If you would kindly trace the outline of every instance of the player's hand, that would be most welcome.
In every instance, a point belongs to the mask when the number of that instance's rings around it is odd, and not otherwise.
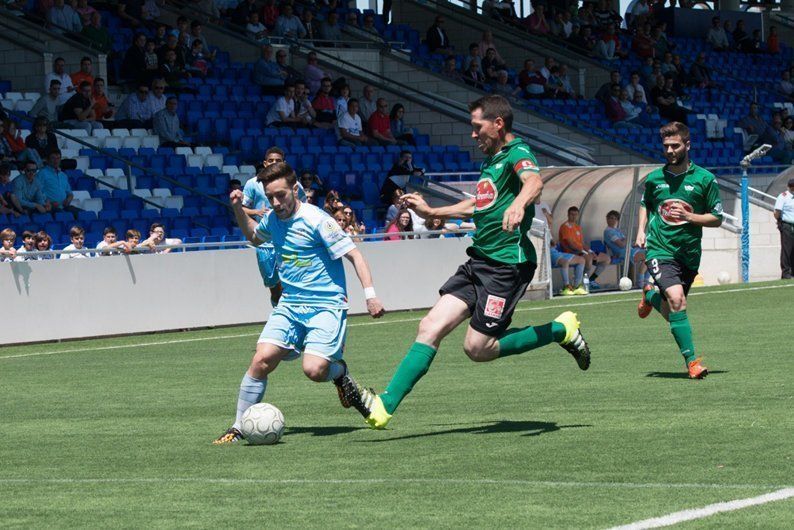
[[[402,205],[414,210],[420,217],[430,217],[432,212],[431,208],[419,193],[409,193],[401,196],[401,203]]]
[[[367,309],[372,318],[380,318],[385,314],[385,310],[380,300],[377,297],[366,300]]]
[[[688,222],[690,219],[690,212],[687,212],[683,207],[680,202],[674,202],[669,209],[669,213],[671,217],[675,220]]]
[[[243,194],[241,190],[233,190],[229,196],[230,202],[232,206],[242,206]]]
[[[513,202],[506,210],[503,216],[503,221],[502,230],[506,232],[513,232],[521,223],[525,214],[525,208],[521,205]]]
[[[635,246],[641,248],[645,248],[646,240],[646,235],[644,231],[638,231],[637,236],[635,242]]]

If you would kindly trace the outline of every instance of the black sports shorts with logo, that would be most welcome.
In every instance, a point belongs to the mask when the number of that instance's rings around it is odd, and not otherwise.
[[[477,331],[489,336],[499,336],[509,327],[515,307],[525,292],[534,275],[536,264],[529,262],[516,265],[501,263],[479,257],[473,256],[456,271],[439,290],[440,295],[450,294],[466,303],[471,314],[470,326]]]
[[[662,296],[665,297],[665,293],[666,289],[675,285],[682,285],[686,296],[687,296],[698,271],[690,269],[681,263],[675,260],[665,260],[651,259],[646,261],[647,268],[654,281],[659,288]]]

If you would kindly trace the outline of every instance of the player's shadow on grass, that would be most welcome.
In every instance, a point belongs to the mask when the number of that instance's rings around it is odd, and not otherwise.
[[[654,378],[679,379],[689,379],[688,373],[684,372],[647,372],[645,377]],[[715,375],[727,373],[729,372],[726,370],[709,370],[708,375]]]
[[[552,433],[563,429],[592,427],[592,425],[586,424],[560,425],[553,422],[525,421],[497,421],[483,424],[478,424],[471,426],[397,437],[382,439],[369,440],[366,442],[384,442],[443,435],[452,434],[487,434],[520,433],[521,436],[537,436],[544,434]]]
[[[288,427],[284,430],[286,435],[303,434],[309,434],[313,436],[329,436],[347,434],[366,429],[365,427],[341,426],[329,426],[325,427]]]

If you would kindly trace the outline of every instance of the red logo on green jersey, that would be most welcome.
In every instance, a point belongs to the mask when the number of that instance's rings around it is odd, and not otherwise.
[[[498,196],[498,192],[491,179],[489,178],[479,180],[476,189],[476,196],[475,201],[476,209],[481,210],[486,209],[493,204]]]
[[[659,205],[658,212],[663,221],[667,224],[673,226],[679,226],[687,223],[687,221],[673,218],[670,211],[672,205],[678,203],[688,212],[693,213],[693,207],[686,202],[680,199],[671,198],[666,200]]]

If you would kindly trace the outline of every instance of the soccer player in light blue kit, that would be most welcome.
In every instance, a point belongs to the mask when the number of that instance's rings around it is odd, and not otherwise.
[[[288,164],[280,162],[265,167],[258,175],[272,208],[258,223],[246,215],[242,208],[243,193],[239,190],[231,191],[230,198],[236,221],[246,238],[256,245],[266,242],[272,243],[278,256],[283,295],[263,330],[250,365],[241,382],[238,399],[236,420],[233,426],[212,443],[217,445],[235,443],[243,438],[240,428],[241,415],[251,406],[261,401],[264,395],[269,375],[281,362],[298,358],[303,353],[303,370],[307,377],[316,382],[334,381],[343,406],[350,407],[349,396],[357,393],[357,385],[350,376],[342,356],[346,333],[347,297],[344,267],[340,258],[344,257],[352,263],[366,296],[367,310],[374,319],[384,315],[384,308],[375,293],[368,264],[351,239],[327,213],[313,205],[299,201],[296,175]]]

